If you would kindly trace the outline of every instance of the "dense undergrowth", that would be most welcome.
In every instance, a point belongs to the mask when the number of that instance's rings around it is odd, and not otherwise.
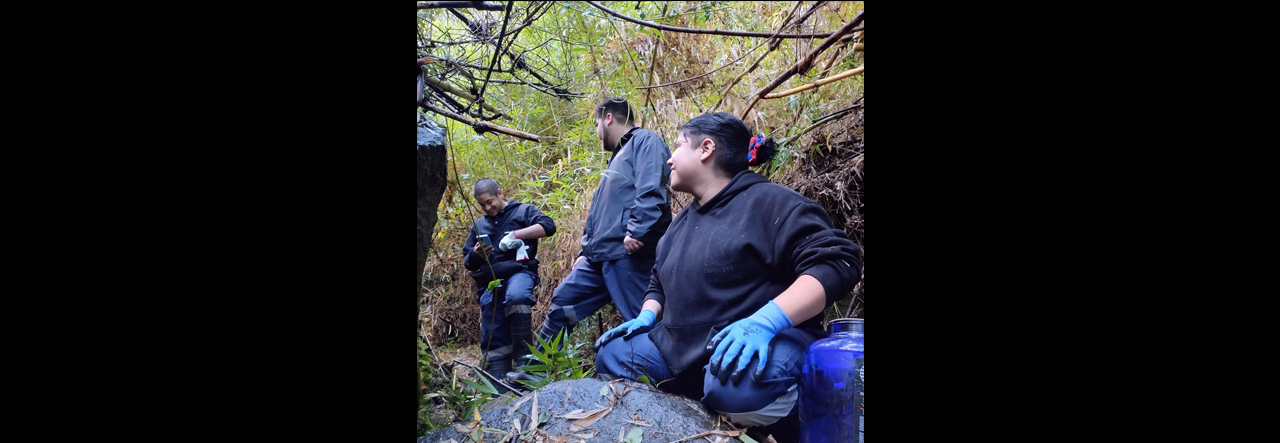
[[[557,222],[558,233],[540,241],[541,281],[534,292],[533,330],[539,327],[554,289],[566,276],[576,255],[591,198],[609,154],[602,150],[590,113],[607,96],[623,96],[641,111],[636,123],[656,131],[672,146],[678,127],[690,118],[715,109],[741,115],[751,95],[822,40],[786,39],[765,57],[768,47],[755,48],[765,39],[666,32],[625,22],[581,2],[559,2],[517,35],[513,49],[546,76],[564,81],[563,87],[584,97],[566,100],[520,84],[488,83],[485,100],[509,116],[492,122],[541,136],[541,143],[493,133],[479,134],[464,124],[418,109],[418,119],[430,118],[446,127],[448,138],[448,181],[423,279],[419,368],[426,397],[419,415],[419,433],[430,432],[471,416],[474,409],[494,397],[493,387],[462,363],[479,366],[479,311],[473,282],[462,267],[462,247],[469,228],[482,214],[471,195],[471,187],[480,177],[497,180],[506,197],[534,205]],[[759,102],[744,120],[756,130],[786,143],[773,163],[756,170],[824,205],[837,225],[862,244],[862,74],[789,97]],[[637,18],[680,27],[773,32],[798,4],[789,2],[638,2],[603,2],[606,6]],[[590,345],[601,333],[622,322],[611,306],[604,308],[561,338],[573,354],[543,355],[561,379],[591,375],[594,353]],[[818,57],[811,70],[788,81],[779,90],[793,88],[863,64],[862,52],[840,43]],[[441,9],[418,10],[420,42],[475,39],[474,31]],[[863,2],[828,2],[792,32],[830,32],[861,10]],[[433,44],[419,50],[419,56],[443,56],[487,67],[493,47],[480,44]],[[438,63],[423,66],[427,73],[465,90],[482,82]],[[862,298],[851,293],[824,314],[827,320],[853,314],[862,317]],[[495,35],[503,17],[501,12],[463,10],[476,23],[486,23]],[[814,120],[851,106],[859,108],[809,132]],[[643,90],[635,89],[703,75],[725,65],[729,66],[704,77],[668,87]],[[689,203],[689,195],[675,194],[672,209],[677,212]],[[529,78],[496,72],[491,79],[515,82]],[[800,2],[795,17],[807,11],[815,2]],[[747,70],[757,58],[761,60],[755,70]],[[533,7],[533,3],[518,2],[516,7]]]

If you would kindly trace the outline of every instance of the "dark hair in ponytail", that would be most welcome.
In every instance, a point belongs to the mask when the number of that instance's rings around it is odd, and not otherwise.
[[[685,133],[691,144],[701,141],[698,137],[689,137],[693,134],[710,138],[716,143],[716,149],[720,152],[715,161],[717,167],[732,176],[751,166],[766,164],[772,159],[776,151],[776,143],[770,138],[761,135],[754,135],[744,122],[732,114],[725,112],[716,112],[695,117],[681,127],[680,131]]]

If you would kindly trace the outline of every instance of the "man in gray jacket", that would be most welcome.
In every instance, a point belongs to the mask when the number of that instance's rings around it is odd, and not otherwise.
[[[554,291],[551,304],[538,334],[549,342],[563,329],[571,330],[581,320],[590,316],[611,300],[625,321],[633,319],[639,314],[648,287],[658,241],[670,225],[672,217],[668,190],[670,169],[666,162],[670,157],[669,148],[656,132],[634,126],[633,111],[623,98],[607,99],[595,109],[594,116],[597,133],[605,150],[613,153],[595,191],[581,241],[582,249],[570,273]],[[511,379],[527,378],[527,373],[513,372]]]

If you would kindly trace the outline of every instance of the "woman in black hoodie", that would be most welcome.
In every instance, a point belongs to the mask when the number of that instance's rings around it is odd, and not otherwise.
[[[771,160],[776,144],[762,135],[753,136],[744,123],[731,114],[719,112],[695,117],[681,128],[670,160],[672,189],[691,194],[696,200],[678,214],[657,246],[657,258],[640,316],[605,333],[597,342],[596,372],[605,377],[620,377],[657,384],[667,391],[698,399],[739,426],[767,426],[760,431],[798,440],[797,383],[807,345],[825,335],[821,323],[823,310],[849,293],[861,275],[860,249],[842,231],[834,228],[827,213],[818,204],[747,169]]]

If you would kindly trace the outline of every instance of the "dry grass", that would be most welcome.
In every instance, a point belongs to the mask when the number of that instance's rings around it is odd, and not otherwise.
[[[864,160],[863,137],[863,109],[861,105],[853,111],[807,134],[798,143],[806,148],[794,150],[797,157],[795,163],[777,174],[773,181],[793,189],[823,206],[830,216],[835,227],[844,230],[855,243],[864,248],[863,197],[863,170]],[[861,286],[837,304],[840,308],[842,317],[852,303],[852,316],[862,318],[865,303]]]
[[[808,134],[798,143],[807,148],[794,150],[797,158],[793,165],[777,173],[772,181],[791,188],[822,205],[827,211],[836,227],[843,230],[860,246],[864,245],[863,210],[863,129],[862,107]],[[474,282],[462,266],[460,246],[465,238],[449,238],[466,236],[451,229],[433,248],[433,257],[427,261],[422,318],[434,343],[445,348],[467,347],[478,344],[480,311],[474,293]],[[534,289],[533,330],[537,330],[546,314],[554,289],[569,273],[577,254],[587,211],[577,210],[556,221],[558,230],[553,237],[541,240],[539,251],[541,283]],[[573,336],[575,342],[589,342],[598,337],[599,333],[622,323],[620,315],[608,308],[579,325]],[[836,304],[841,317],[852,308],[853,317],[862,317],[865,302],[860,287]],[[691,202],[689,194],[673,193],[673,213],[677,213]],[[443,250],[457,250],[447,255]],[[589,345],[584,351],[592,354]]]

